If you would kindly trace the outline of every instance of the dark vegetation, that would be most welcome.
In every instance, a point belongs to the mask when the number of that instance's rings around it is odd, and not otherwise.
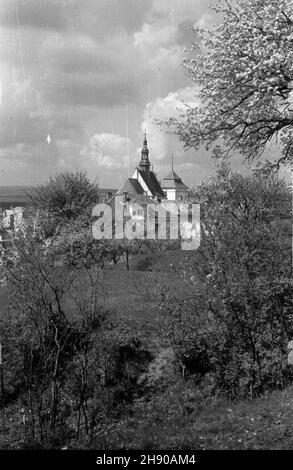
[[[212,150],[219,163],[215,177],[195,188],[194,197],[201,205],[201,246],[195,253],[171,250],[167,243],[131,241],[96,241],[90,236],[92,207],[97,201],[97,193],[83,173],[58,175],[29,196],[36,213],[24,232],[15,234],[2,261],[1,281],[5,278],[6,286],[1,289],[0,337],[3,348],[3,384],[0,407],[0,448],[191,449],[290,449],[293,443],[292,366],[288,360],[288,344],[293,338],[292,225],[291,189],[273,170],[292,160],[292,4],[286,0],[220,1],[221,22],[209,32],[196,31],[195,54],[184,62],[197,89],[199,107],[187,106],[186,115],[169,121],[187,148],[205,145]],[[251,160],[262,153],[275,138],[278,147],[277,160],[245,176],[231,172],[224,157],[235,150]]]
[[[0,336],[3,347],[4,394],[1,407],[1,448],[161,448],[179,449],[196,448],[289,448],[293,435],[290,390],[292,370],[287,361],[287,343],[293,337],[292,300],[290,193],[284,182],[273,176],[264,179],[260,171],[246,177],[231,173],[226,164],[220,164],[216,177],[195,189],[195,197],[201,201],[202,240],[200,249],[195,252],[175,250],[163,243],[135,241],[129,246],[128,271],[123,249],[116,260],[112,257],[113,242],[93,242],[84,228],[82,215],[63,224],[62,230],[49,246],[43,244],[41,223],[24,237],[19,234],[13,241],[14,255],[5,266],[7,286],[1,290]]]
[[[195,264],[186,263],[183,274],[191,287],[189,296],[176,303],[171,291],[162,292],[162,304],[168,309],[171,320],[169,330],[170,338],[187,369],[200,374],[211,372],[215,391],[222,391],[230,398],[257,396],[267,390],[285,386],[291,381],[292,373],[287,364],[286,357],[287,345],[293,334],[293,322],[291,245],[288,231],[291,200],[285,185],[274,176],[265,179],[257,172],[250,177],[233,174],[224,166],[219,169],[217,178],[209,184],[204,184],[197,189],[202,205],[202,243],[197,255],[202,259]]]

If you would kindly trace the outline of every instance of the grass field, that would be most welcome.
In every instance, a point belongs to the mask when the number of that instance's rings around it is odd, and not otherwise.
[[[180,278],[180,268],[185,256],[193,256],[176,251],[161,253],[148,262],[145,257],[138,256],[131,261],[131,271],[127,271],[123,263],[103,271],[100,286],[99,296],[115,326],[116,320],[123,320],[134,334],[138,334],[155,357],[148,368],[148,390],[143,397],[139,397],[135,400],[130,414],[114,423],[109,432],[109,440],[112,448],[177,449],[291,449],[293,445],[293,387],[283,391],[276,391],[256,399],[231,402],[218,398],[210,398],[204,388],[196,388],[191,379],[185,382],[176,363],[174,353],[163,331],[166,312],[159,308],[154,292],[159,284],[168,284],[175,296],[183,296],[188,289]],[[0,315],[7,313],[8,299],[7,290],[3,288],[0,291]],[[107,446],[106,442],[101,443],[98,438],[94,443],[94,447]],[[6,411],[5,419],[9,420],[9,413],[16,414],[12,408]],[[81,294],[85,287],[81,279],[80,286]]]

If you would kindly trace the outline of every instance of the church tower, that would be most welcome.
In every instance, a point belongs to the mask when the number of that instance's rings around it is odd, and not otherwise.
[[[139,163],[139,169],[140,171],[144,171],[147,174],[149,174],[150,170],[149,151],[147,145],[146,131],[144,134],[143,147],[141,153],[141,159]]]
[[[130,197],[142,196],[157,200],[158,201],[166,197],[165,193],[162,189],[160,184],[152,168],[149,159],[149,152],[147,144],[146,132],[144,135],[143,146],[141,152],[141,158],[139,164],[136,168],[132,178],[128,178],[126,181],[117,192],[116,195],[119,196],[125,193]]]
[[[189,188],[183,183],[181,178],[175,173],[174,168],[173,155],[172,158],[172,168],[170,173],[163,179],[162,188],[165,192],[168,200],[179,201],[183,201],[187,199],[189,191]]]

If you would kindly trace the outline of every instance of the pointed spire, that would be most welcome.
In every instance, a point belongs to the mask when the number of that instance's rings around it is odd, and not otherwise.
[[[147,145],[147,141],[146,132],[145,130],[144,135],[143,146],[142,153],[148,154],[149,153]]]
[[[141,153],[141,159],[139,165],[139,169],[145,171],[149,171],[150,167],[149,156],[149,151],[147,145],[147,141],[146,132],[144,132],[144,136],[143,145]]]
[[[172,152],[172,157],[171,168],[173,172],[174,166],[174,155]]]

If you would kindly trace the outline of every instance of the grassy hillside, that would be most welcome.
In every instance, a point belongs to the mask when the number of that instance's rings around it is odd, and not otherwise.
[[[141,396],[137,396],[126,414],[105,424],[105,432],[95,436],[91,447],[97,448],[166,449],[290,449],[293,445],[293,387],[283,391],[277,391],[257,399],[233,402],[209,396],[209,377],[200,387],[195,385],[192,378],[184,381],[171,346],[164,332],[166,313],[159,307],[154,293],[160,284],[167,284],[178,298],[184,296],[189,289],[180,279],[180,269],[185,258],[195,254],[175,251],[161,253],[155,257],[137,256],[131,260],[131,271],[127,272],[123,263],[113,268],[106,269],[102,272],[99,295],[100,300],[109,312],[113,328],[120,320],[141,338],[153,355],[153,359],[146,373],[140,378],[146,392]],[[4,448],[11,447],[10,424],[17,419],[21,425],[21,416],[18,409],[20,404],[16,403],[2,411],[5,432],[0,439],[0,447]],[[0,289],[1,315],[7,314],[8,296],[6,289]],[[23,440],[23,430],[20,425],[17,432],[13,437],[15,447],[21,447]],[[86,448],[88,443],[72,441],[69,447]],[[86,290],[86,282],[81,276],[80,287],[81,294]]]

